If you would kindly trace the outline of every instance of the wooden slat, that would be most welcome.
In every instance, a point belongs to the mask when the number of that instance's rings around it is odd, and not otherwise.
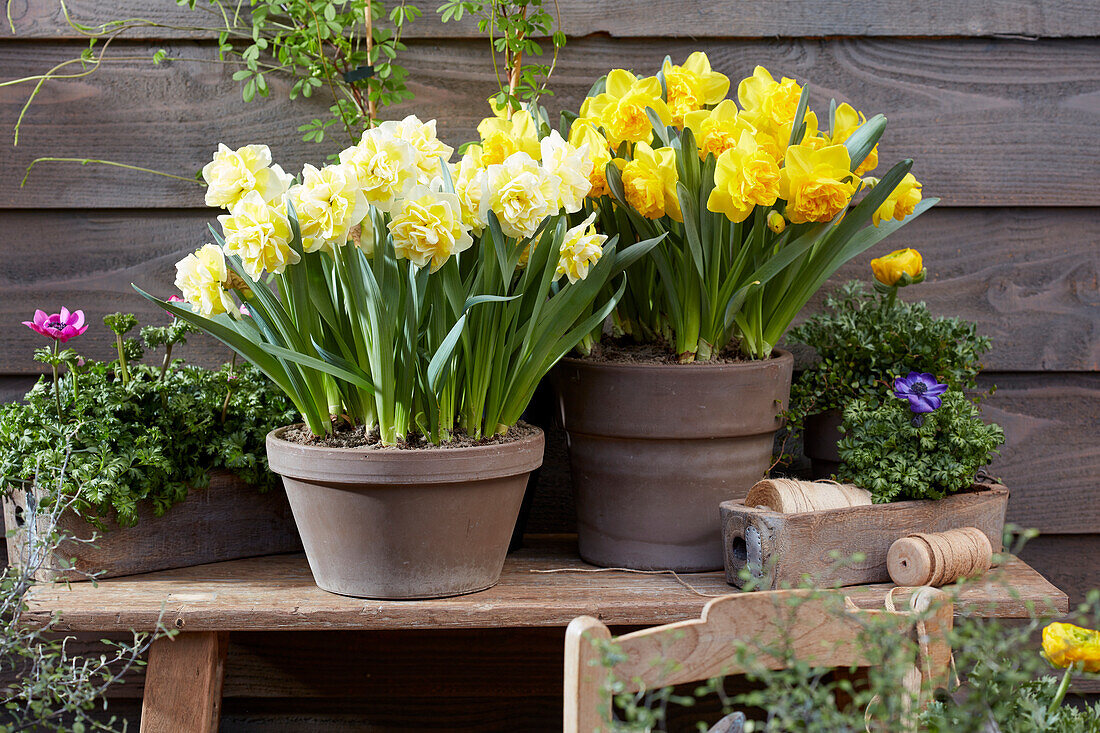
[[[830,95],[848,99],[861,109],[888,114],[892,122],[880,151],[883,162],[912,156],[927,195],[937,195],[953,206],[1055,206],[1100,204],[1100,161],[1079,151],[1100,123],[1100,59],[1092,40],[945,40],[675,41],[579,39],[563,51],[553,85],[559,94],[548,101],[552,109],[577,108],[594,77],[617,65],[655,71],[667,53],[680,60],[698,45],[709,52],[715,67],[738,79],[760,62],[775,71],[815,82],[812,104],[823,111]],[[301,143],[296,126],[326,112],[327,102],[291,103],[285,97],[285,85],[272,79],[271,98],[250,104],[240,102],[238,85],[229,78],[234,68],[174,59],[158,66],[145,61],[118,62],[74,83],[48,84],[26,116],[20,147],[0,161],[0,208],[125,207],[172,208],[201,202],[198,186],[116,169],[50,164],[36,171],[22,191],[18,187],[27,163],[42,155],[97,157],[193,176],[218,143],[268,142],[289,171],[347,144],[335,138],[323,146]],[[438,118],[441,135],[452,144],[470,139],[485,110],[483,101],[495,87],[486,47],[475,41],[410,42],[406,60],[416,101],[391,114],[414,111],[426,118]],[[36,73],[80,51],[76,46],[31,42],[0,45],[0,65],[10,77]],[[29,88],[0,88],[0,130],[11,130]],[[170,57],[212,59],[215,52],[209,45],[168,44]],[[161,46],[123,43],[115,52],[146,57]]]
[[[1100,533],[1071,535],[1044,534],[1028,542],[1021,553],[1021,557],[1034,567],[1069,596],[1071,608],[1084,601],[1089,590],[1100,589],[1100,540]],[[1096,691],[1100,693],[1100,685]]]
[[[1096,500],[1096,478],[1100,470],[1100,374],[1063,374],[1042,376],[995,374],[981,377],[981,386],[997,385],[997,392],[983,404],[984,418],[1005,428],[1007,442],[989,469],[1012,491],[1007,520],[1020,526],[1057,534],[1095,533],[1100,525],[1100,501]]]
[[[899,247],[914,246],[923,253],[930,281],[902,292],[902,298],[927,301],[936,314],[955,315],[975,321],[981,333],[993,339],[993,349],[984,361],[988,369],[1000,371],[1100,370],[1100,287],[1094,274],[1100,267],[1100,248],[1095,232],[1096,209],[944,209],[934,209],[841,270],[805,312],[820,308],[821,297],[846,279],[869,279],[869,259]],[[7,239],[0,251],[0,358],[0,373],[31,372],[41,367],[29,360],[41,337],[19,325],[38,307],[83,307],[93,327],[72,346],[94,358],[110,358],[114,347],[101,323],[104,314],[122,310],[136,311],[145,323],[161,322],[166,315],[130,290],[131,281],[164,295],[172,291],[175,261],[210,238],[206,228],[217,212],[211,208],[180,211],[17,211],[0,213]],[[229,351],[210,339],[196,336],[184,350],[187,358],[210,364],[226,359]]]
[[[826,12],[816,0],[795,0],[778,4],[769,0],[742,0],[734,3],[660,1],[640,3],[635,0],[559,0],[563,28],[572,37],[598,33],[618,37],[645,36],[699,37],[854,36],[990,36],[1001,35],[1054,36],[1091,36],[1100,34],[1100,24],[1088,0],[1058,3],[1040,0],[980,1],[939,0],[920,4],[899,0],[854,0],[831,4]],[[73,18],[87,25],[137,16],[183,27],[208,24],[207,13],[187,11],[160,0],[117,0],[108,4],[91,0],[73,0],[67,3]],[[49,38],[72,38],[78,35],[68,26],[56,0],[15,0],[12,9],[18,37]],[[433,11],[436,5],[424,5],[425,16],[405,29],[406,38],[473,37],[477,29],[471,22],[443,25]],[[198,34],[168,28],[141,30],[138,37],[157,39],[187,37]],[[13,35],[5,23],[0,31],[0,39]]]
[[[576,616],[589,615],[617,625],[653,625],[697,616],[708,597],[733,591],[720,572],[688,575],[692,591],[670,576],[644,576],[618,571],[591,573],[575,554],[575,538],[547,538],[509,556],[500,583],[487,591],[463,597],[409,602],[363,600],[329,594],[315,586],[304,556],[292,555],[243,560],[104,581],[93,587],[89,584],[35,587],[28,595],[24,621],[29,624],[47,624],[59,613],[61,618],[51,626],[60,631],[151,629],[160,621],[184,631],[227,630],[363,630],[477,628],[566,626]],[[1067,607],[1066,597],[1021,561],[1010,560],[1000,581],[974,584],[960,592],[956,610],[1008,618],[1026,616],[1029,602],[1063,613]],[[862,607],[881,607],[890,584],[851,587],[846,592]],[[571,572],[532,572],[564,569]]]

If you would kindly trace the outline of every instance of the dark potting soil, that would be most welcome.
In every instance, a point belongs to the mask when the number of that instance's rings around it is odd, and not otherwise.
[[[616,338],[605,335],[595,347],[590,355],[582,358],[589,361],[614,364],[673,364],[686,366],[742,363],[748,361],[739,351],[735,344],[728,345],[717,358],[707,361],[698,361],[681,364],[670,346],[664,341],[653,343],[638,343],[627,337]]]
[[[378,429],[373,429],[368,432],[363,425],[352,427],[345,424],[336,427],[333,433],[327,436],[314,436],[305,425],[294,425],[282,434],[282,438],[290,442],[311,446],[335,448],[362,448],[370,450],[447,450],[459,448],[510,443],[530,436],[536,433],[539,429],[521,421],[510,428],[506,434],[489,436],[476,440],[457,430],[451,441],[435,446],[422,436],[416,435],[409,436],[406,442],[391,446],[382,445]]]

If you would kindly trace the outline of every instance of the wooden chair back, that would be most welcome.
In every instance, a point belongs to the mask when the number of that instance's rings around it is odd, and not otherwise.
[[[792,590],[733,594],[709,601],[698,619],[672,623],[626,634],[613,639],[608,626],[591,616],[576,617],[567,628],[565,654],[564,733],[591,733],[610,730],[611,703],[606,689],[611,678],[624,683],[629,691],[652,689],[748,672],[739,660],[737,640],[764,650],[781,648],[793,650],[797,659],[821,667],[869,667],[872,663],[859,639],[873,617],[896,619],[898,631],[916,635],[919,642],[921,683],[927,687],[944,685],[950,673],[950,649],[948,639],[954,609],[946,593],[925,587],[912,594],[907,611],[857,609],[839,592]],[[613,641],[623,660],[609,667],[604,665],[598,641]],[[785,662],[762,653],[753,662],[771,669],[783,669]],[[922,612],[918,629],[917,612]]]

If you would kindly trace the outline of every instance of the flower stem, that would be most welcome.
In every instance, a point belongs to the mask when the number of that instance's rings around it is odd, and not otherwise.
[[[232,393],[232,379],[234,375],[237,354],[234,351],[231,363],[227,383],[227,392],[222,406],[221,415],[221,423],[224,424],[227,418],[227,413]]]
[[[58,362],[59,341],[55,340],[53,346],[53,359],[51,362],[55,402],[59,424],[63,421],[62,414],[62,409],[60,397]]]
[[[1070,664],[1067,668],[1054,697],[1047,711],[1046,716],[1048,720],[1054,715],[1061,706],[1070,684],[1072,675],[1076,668],[1076,664]]]
[[[129,383],[129,375],[124,350],[123,340],[121,334],[116,333],[116,345],[119,357],[120,373],[124,387]]]
[[[166,344],[166,349],[159,375],[159,381],[163,382],[164,381],[167,369],[171,362],[171,357],[173,345],[172,343]]]
[[[895,287],[891,287],[887,296],[885,311],[889,312],[892,310],[896,302],[898,289],[895,285]]]

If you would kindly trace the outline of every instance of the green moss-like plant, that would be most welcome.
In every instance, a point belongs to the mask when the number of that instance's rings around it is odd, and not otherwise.
[[[1005,438],[1001,426],[982,422],[978,407],[957,390],[943,394],[942,405],[924,415],[912,413],[908,401],[891,397],[884,400],[855,399],[844,409],[842,429],[844,436],[837,446],[842,463],[839,473],[840,480],[853,483],[871,492],[876,503],[913,499],[936,499],[969,488],[979,469],[988,464]]]
[[[870,292],[858,281],[850,281],[825,299],[825,310],[790,331],[788,341],[811,346],[820,360],[807,369],[793,385],[789,415],[792,428],[799,428],[807,416],[835,409],[843,409],[851,400],[862,399],[877,402],[883,393],[883,385],[911,371],[929,373],[954,390],[975,388],[977,375],[981,368],[980,358],[990,347],[990,339],[978,335],[974,323],[960,319],[934,316],[923,302],[908,303],[897,299],[891,306],[888,297]]]
[[[119,337],[121,360],[80,364],[75,352],[63,354],[69,371],[59,378],[60,420],[52,380],[43,378],[29,391],[23,404],[0,405],[0,490],[29,487],[37,475],[64,475],[59,485],[59,497],[74,498],[73,508],[91,520],[112,516],[121,527],[137,523],[139,502],[149,501],[158,516],[185,497],[190,489],[206,487],[211,469],[227,469],[263,491],[276,481],[266,465],[265,436],[271,429],[294,422],[298,418],[289,400],[250,365],[226,365],[216,372],[168,358],[155,366],[135,362],[142,350],[135,341]],[[149,349],[182,343],[184,327],[177,324],[143,333]],[[119,319],[108,316],[108,326],[118,333]]]

